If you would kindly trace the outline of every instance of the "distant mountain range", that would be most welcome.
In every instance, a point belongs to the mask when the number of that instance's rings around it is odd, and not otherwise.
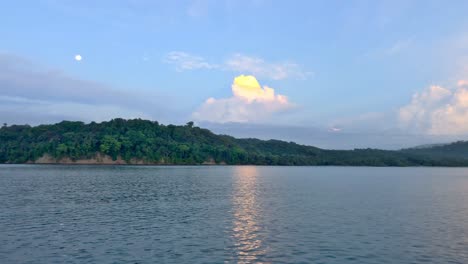
[[[251,138],[238,139],[227,135],[217,135],[208,130],[196,126],[191,122],[181,126],[160,124],[156,121],[136,119],[128,120],[118,118],[107,122],[86,124],[82,122],[65,121],[51,125],[41,125],[33,127],[26,125],[13,125],[0,127],[0,163],[41,163],[64,164],[113,164],[198,165],[202,164],[211,165],[219,164],[238,165],[327,165],[360,166],[468,166],[468,142],[462,141],[446,144],[438,144],[421,146],[394,151],[374,149],[329,150],[277,140],[262,140]]]

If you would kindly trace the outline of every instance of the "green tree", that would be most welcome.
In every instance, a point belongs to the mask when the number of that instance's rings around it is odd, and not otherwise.
[[[110,135],[105,135],[100,145],[100,149],[101,153],[106,154],[110,156],[115,160],[119,154],[119,152],[121,148],[121,143],[114,137]]]
[[[68,148],[66,144],[65,144],[62,143],[57,146],[56,151],[58,157],[62,157],[66,155],[68,152]]]

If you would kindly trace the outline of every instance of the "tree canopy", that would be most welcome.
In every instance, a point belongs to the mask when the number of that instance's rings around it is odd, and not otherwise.
[[[339,150],[328,150],[277,140],[239,139],[226,135],[217,135],[208,130],[195,126],[193,122],[189,122],[185,125],[164,125],[154,121],[137,119],[127,120],[118,118],[107,122],[86,124],[82,122],[66,121],[50,125],[41,125],[33,127],[26,125],[5,125],[0,128],[0,163],[21,163],[34,162],[44,155],[48,155],[54,158],[56,162],[66,158],[72,161],[80,159],[90,159],[99,155],[106,155],[115,160],[119,158],[130,164],[136,161],[147,164],[202,164],[206,163],[229,164],[278,165],[342,165],[365,166],[468,166],[468,145],[465,141],[449,148],[465,156],[455,155],[443,155],[445,149],[437,150],[438,155],[433,155],[427,151],[414,151],[408,150],[394,151],[371,149]]]

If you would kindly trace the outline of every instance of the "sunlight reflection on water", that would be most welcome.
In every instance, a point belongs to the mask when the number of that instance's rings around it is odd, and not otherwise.
[[[233,222],[232,235],[235,242],[234,244],[237,256],[237,263],[248,263],[257,262],[260,256],[266,255],[267,251],[265,247],[262,235],[263,233],[260,216],[261,208],[260,204],[257,200],[258,190],[258,177],[259,175],[256,167],[252,166],[235,167],[235,174],[233,200]]]

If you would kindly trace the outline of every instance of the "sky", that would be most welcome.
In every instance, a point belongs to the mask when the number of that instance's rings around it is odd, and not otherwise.
[[[242,137],[275,138],[332,149],[373,148],[397,149],[417,145],[468,139],[468,1],[345,1],[203,0],[169,1],[131,0],[124,1],[19,0],[0,2],[0,123],[40,125],[64,120],[103,121],[118,117],[151,119],[166,124],[183,124],[190,121],[219,133]]]

